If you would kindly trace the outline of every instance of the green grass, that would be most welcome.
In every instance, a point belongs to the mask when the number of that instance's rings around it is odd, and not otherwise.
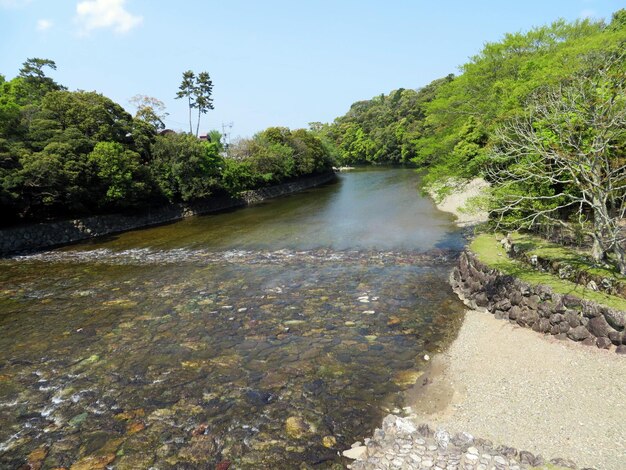
[[[599,267],[594,264],[588,252],[584,250],[566,247],[555,243],[549,242],[539,237],[528,234],[516,233],[511,234],[512,241],[530,256],[535,255],[545,259],[562,262],[569,264],[578,271],[585,271],[599,276],[613,278],[622,281],[626,281],[626,276],[621,275],[617,269],[612,267]]]
[[[509,258],[499,241],[503,237],[493,234],[481,234],[476,237],[469,246],[470,250],[475,254],[481,262],[506,274],[512,275],[527,283],[535,285],[540,284],[548,286],[556,293],[563,294],[569,294],[621,310],[626,311],[626,299],[619,297],[588,289],[583,286],[559,278],[551,274],[537,271],[521,262]]]

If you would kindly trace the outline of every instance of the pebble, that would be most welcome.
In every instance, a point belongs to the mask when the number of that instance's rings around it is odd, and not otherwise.
[[[462,448],[450,441],[445,449],[441,446],[442,436],[449,436],[445,430],[438,430],[435,434],[430,427],[424,425],[416,427],[410,418],[403,418],[393,415],[388,415],[383,422],[382,429],[376,430],[373,437],[365,441],[370,449],[369,455],[366,450],[348,467],[354,470],[372,470],[384,468],[413,469],[452,470],[520,470],[527,467],[514,458],[509,459],[494,452],[491,442],[484,443],[479,439],[474,441],[475,445],[468,448]],[[356,449],[368,449],[361,446],[343,452],[345,456]]]

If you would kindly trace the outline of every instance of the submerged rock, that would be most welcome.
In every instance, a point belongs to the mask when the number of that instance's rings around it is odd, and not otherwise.
[[[285,422],[285,430],[288,436],[294,439],[300,439],[311,432],[311,428],[309,424],[301,418],[292,416],[288,418]]]

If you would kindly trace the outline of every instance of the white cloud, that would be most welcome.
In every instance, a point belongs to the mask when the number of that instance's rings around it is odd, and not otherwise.
[[[32,0],[0,0],[0,7],[9,9],[22,7],[32,2],[30,1]]]
[[[53,25],[52,21],[51,21],[47,19],[38,19],[36,29],[39,31],[46,31],[52,27]]]
[[[118,33],[125,33],[142,23],[144,17],[132,15],[124,8],[125,0],[86,0],[78,3],[76,7],[77,14],[76,18],[81,27],[81,34],[87,34],[95,29],[104,28],[111,28]]]

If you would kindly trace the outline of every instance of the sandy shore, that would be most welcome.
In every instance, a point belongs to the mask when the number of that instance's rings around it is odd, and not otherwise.
[[[482,438],[542,455],[547,460],[557,457],[571,459],[581,467],[586,466],[604,470],[623,470],[626,466],[626,360],[613,352],[584,346],[568,341],[560,341],[494,318],[488,313],[468,311],[459,335],[447,352],[437,356],[426,380],[421,382],[422,386],[410,391],[408,399],[416,415],[414,419],[452,432],[465,431]]]
[[[435,357],[428,377],[409,393],[408,400],[416,414],[415,421],[427,423],[454,432],[465,431],[501,444],[543,455],[547,460],[558,457],[571,459],[581,467],[588,466],[604,470],[626,470],[626,358],[609,351],[586,347],[570,341],[560,341],[494,318],[491,314],[468,310],[458,337],[446,352]],[[487,213],[468,213],[462,209],[470,198],[480,194],[488,184],[484,180],[475,179],[438,203],[438,209],[456,214],[460,226],[471,225],[486,220]]]
[[[478,210],[468,207],[468,203],[471,199],[481,195],[489,185],[483,178],[476,178],[468,182],[459,185],[456,190],[439,201],[435,196],[436,189],[429,191],[431,196],[435,200],[437,208],[442,211],[451,213],[457,217],[457,226],[466,227],[487,221],[488,215],[486,211]]]

